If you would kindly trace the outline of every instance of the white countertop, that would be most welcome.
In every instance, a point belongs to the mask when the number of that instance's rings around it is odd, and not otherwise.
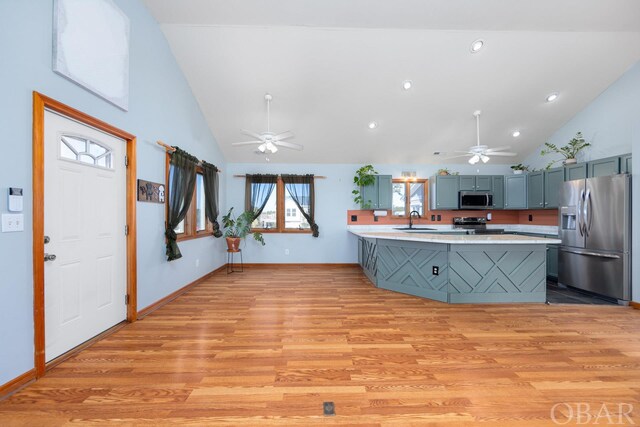
[[[558,236],[558,226],[548,226],[517,224],[487,224],[487,229],[503,229],[508,232],[517,232]],[[386,225],[347,225],[347,230],[354,232],[402,232],[396,228],[407,227],[409,224],[388,224]],[[414,228],[427,228],[436,229],[432,232],[442,231],[440,232],[454,231],[451,224],[415,224]]]
[[[427,233],[404,232],[396,230],[371,230],[374,226],[370,226],[369,230],[361,230],[353,229],[354,226],[348,226],[351,233],[361,237],[394,240],[409,241],[431,243],[454,244],[560,244],[562,240],[542,237],[534,237],[518,235],[502,235],[498,234],[488,235],[441,235],[436,231]],[[440,232],[453,231],[450,229],[441,229]]]

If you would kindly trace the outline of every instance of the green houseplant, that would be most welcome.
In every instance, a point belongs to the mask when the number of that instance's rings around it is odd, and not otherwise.
[[[450,170],[446,168],[440,168],[442,169],[438,169],[437,174],[442,176],[449,175],[451,174]]]
[[[575,137],[570,140],[566,145],[559,147],[554,144],[545,141],[545,148],[541,151],[541,155],[553,154],[554,153],[561,154],[563,158],[550,162],[547,166],[547,170],[554,164],[562,160],[564,164],[576,163],[576,158],[580,151],[587,147],[589,147],[591,144],[585,141],[581,132],[577,132]]]
[[[375,175],[379,174],[377,173],[372,165],[365,165],[357,170],[354,177],[353,182],[357,188],[352,191],[355,203],[360,205],[364,208],[370,207],[371,201],[365,201],[360,190],[363,186],[370,186],[375,184]]]
[[[529,167],[520,163],[516,165],[512,165],[511,168],[512,169],[514,174],[521,174],[525,171],[529,171]]]
[[[233,207],[229,209],[227,214],[222,217],[222,225],[225,230],[224,233],[228,246],[228,250],[233,251],[238,251],[240,242],[244,238],[248,235],[251,234],[255,240],[264,246],[265,244],[262,233],[251,231],[251,223],[253,220],[253,213],[249,211],[245,211],[236,218],[233,214]]]

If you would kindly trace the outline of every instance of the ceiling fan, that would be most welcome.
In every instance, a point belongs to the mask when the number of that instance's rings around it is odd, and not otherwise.
[[[486,145],[481,145],[480,142],[480,127],[479,127],[481,111],[477,110],[473,114],[476,119],[477,139],[477,145],[470,147],[468,151],[454,151],[454,153],[463,153],[449,158],[449,159],[461,157],[469,157],[468,162],[473,165],[481,161],[486,164],[490,160],[490,156],[506,156],[510,157],[518,155],[517,153],[504,151],[509,149],[511,146],[503,146],[494,148],[490,148]]]
[[[273,98],[271,94],[267,93],[264,98],[267,104],[267,130],[261,133],[257,133],[243,129],[241,133],[254,138],[255,140],[231,143],[236,146],[259,144],[255,153],[261,154],[264,153],[269,153],[273,154],[277,152],[279,147],[297,150],[303,150],[303,146],[299,144],[283,141],[294,137],[294,134],[290,131],[283,132],[277,134],[270,131],[270,104]]]

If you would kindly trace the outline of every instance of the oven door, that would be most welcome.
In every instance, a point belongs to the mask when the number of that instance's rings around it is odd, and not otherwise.
[[[459,209],[490,209],[493,204],[493,196],[491,192],[477,192],[459,191]]]

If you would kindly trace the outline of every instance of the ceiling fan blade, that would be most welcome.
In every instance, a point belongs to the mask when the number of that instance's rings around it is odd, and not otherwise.
[[[474,155],[470,153],[466,153],[468,154],[464,154],[448,157],[443,158],[442,160],[446,160],[458,158],[465,157],[471,157]]]
[[[518,155],[516,154],[518,153],[508,152],[491,152],[493,153],[486,152],[485,155],[490,156],[506,156],[510,157]]]
[[[243,129],[240,132],[246,135],[250,136],[262,141],[263,139],[263,137],[261,135],[254,132]]]
[[[301,151],[303,150],[303,146],[302,145],[289,142],[281,141],[273,141],[273,143],[277,146],[279,146],[297,150]]]
[[[261,144],[264,142],[260,140],[254,140],[256,141],[235,142],[230,145],[237,146],[254,144]]]
[[[490,152],[494,152],[509,149],[512,147],[508,146],[500,146],[502,147],[489,148],[486,150],[484,151],[488,153]]]
[[[271,140],[279,141],[287,139],[294,137],[294,133],[293,135],[292,131],[286,131],[273,136],[273,139]]]

